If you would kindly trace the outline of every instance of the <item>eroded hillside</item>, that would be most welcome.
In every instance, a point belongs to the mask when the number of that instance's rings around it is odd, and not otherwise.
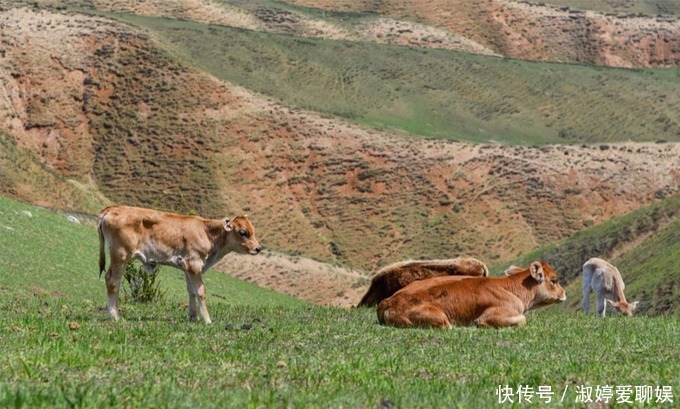
[[[369,130],[282,105],[189,68],[159,49],[152,39],[129,26],[100,18],[14,7],[1,13],[3,49],[0,125],[24,154],[32,155],[48,171],[82,182],[93,181],[93,192],[100,192],[113,202],[135,204],[218,217],[248,211],[264,246],[370,271],[388,262],[408,258],[444,258],[467,253],[491,262],[498,262],[679,191],[679,145],[667,143],[529,147],[466,144],[412,139],[405,136]],[[1,191],[24,200],[38,200],[15,189],[10,179]],[[75,202],[71,206],[94,213],[94,205]]]
[[[680,62],[680,20],[676,15],[658,16],[652,15],[610,14],[565,6],[551,6],[541,2],[521,2],[509,0],[476,0],[462,1],[438,0],[425,2],[412,0],[384,1],[356,0],[331,1],[322,0],[288,0],[288,3],[337,11],[357,11],[377,13],[397,19],[410,20],[439,28],[464,37],[507,57],[544,61],[573,62],[622,67],[660,67],[677,66]],[[587,7],[588,2],[580,2],[577,6]]]
[[[487,47],[451,31],[410,20],[395,19],[388,16],[381,16],[374,13],[332,12],[320,9],[299,7],[281,2],[273,2],[265,0],[248,1],[240,0],[229,1],[197,0],[182,1],[148,0],[143,1],[129,0],[78,0],[74,1],[52,0],[38,0],[32,3],[47,7],[62,8],[70,7],[79,10],[92,10],[193,21],[202,23],[228,26],[271,33],[287,34],[302,37],[371,42],[452,50],[485,55],[499,55]]]
[[[233,0],[229,1],[202,0],[180,1],[145,0],[141,1],[82,0],[66,2],[62,0],[40,0],[32,3],[56,7],[70,7],[187,20],[306,37],[372,42],[451,50],[539,61],[565,62],[622,67],[667,67],[680,65],[680,8],[662,1],[654,2],[631,1],[617,2],[566,0],[549,3],[511,0],[426,1],[405,0],[389,1],[352,0],[331,1],[323,0],[289,0],[282,2]]]

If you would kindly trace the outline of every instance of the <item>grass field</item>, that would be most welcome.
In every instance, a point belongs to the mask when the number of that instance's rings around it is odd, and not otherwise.
[[[612,319],[603,320],[555,311],[530,315],[528,324],[521,329],[485,330],[470,327],[450,330],[400,330],[378,326],[373,310],[346,310],[316,307],[254,307],[217,305],[215,325],[188,324],[179,310],[146,306],[126,309],[127,320],[113,324],[85,303],[61,304],[44,295],[24,299],[4,296],[1,304],[3,353],[0,386],[0,405],[19,407],[358,407],[491,407],[499,401],[495,391],[499,385],[548,386],[556,393],[551,407],[577,407],[577,387],[634,385],[671,386],[675,394],[680,386],[677,341],[680,331],[677,319],[652,318]],[[68,329],[70,322],[80,324],[77,330]],[[564,402],[558,403],[566,386]]]
[[[184,21],[120,14],[108,15],[150,30],[176,55],[219,78],[276,98],[289,105],[337,116],[362,124],[424,136],[485,142],[494,141],[509,143],[568,143],[620,141],[680,140],[680,94],[679,69],[649,70],[630,70],[563,64],[537,63],[437,50],[430,50],[366,43],[308,39]]]
[[[542,313],[529,313],[528,324],[521,329],[485,330],[469,327],[450,330],[399,330],[378,325],[373,309],[350,310],[312,306],[214,273],[207,275],[208,304],[215,323],[210,326],[188,323],[179,271],[165,270],[160,278],[168,293],[165,302],[155,305],[122,303],[123,321],[112,323],[103,309],[105,288],[96,271],[96,233],[93,227],[70,223],[62,216],[0,197],[0,345],[0,407],[388,407],[500,407],[498,387],[549,386],[554,394],[550,407],[583,407],[578,401],[581,388],[598,386],[668,386],[675,395],[680,385],[679,319],[675,318],[649,317],[595,319],[555,307]],[[516,403],[517,407],[536,406],[541,402],[535,395],[532,403]],[[665,405],[653,401],[633,407]]]

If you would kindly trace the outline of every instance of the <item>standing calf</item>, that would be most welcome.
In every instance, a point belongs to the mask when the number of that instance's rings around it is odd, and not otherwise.
[[[620,312],[631,317],[639,302],[628,303],[624,295],[624,283],[618,269],[609,263],[599,258],[591,258],[582,266],[583,284],[582,282],[583,304],[584,313],[588,314],[590,309],[590,294],[593,290],[596,295],[596,306],[598,315],[605,317],[606,307],[606,302]]]
[[[414,282],[380,303],[377,311],[379,323],[400,327],[439,327],[448,328],[454,325],[464,325],[475,324],[485,327],[519,326],[526,322],[525,312],[542,306],[565,301],[566,297],[564,289],[559,285],[557,273],[546,263],[536,261],[527,268],[511,267],[506,273],[507,277],[473,277],[462,279],[456,276],[438,277]]]
[[[126,266],[133,258],[139,259],[148,271],[153,271],[159,265],[168,265],[184,271],[189,299],[189,314],[192,321],[196,319],[196,301],[204,323],[212,323],[205,303],[205,289],[201,275],[230,252],[258,254],[261,249],[255,236],[254,228],[246,216],[237,216],[232,219],[212,220],[194,216],[187,216],[141,208],[122,206],[109,206],[101,211],[97,223],[100,243],[100,255],[99,259],[100,277],[105,267],[104,245],[108,245],[110,265],[106,273],[107,298],[108,312],[117,321],[119,317],[118,298],[121,280]]]
[[[395,263],[387,266],[378,271],[374,277],[368,290],[357,306],[362,307],[373,307],[402,288],[415,281],[440,276],[488,276],[488,270],[485,264],[478,260],[468,257],[459,257],[454,259],[438,260],[408,261]]]

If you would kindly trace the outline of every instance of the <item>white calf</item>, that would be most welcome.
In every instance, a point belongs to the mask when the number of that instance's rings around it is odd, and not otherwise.
[[[618,269],[602,259],[596,258],[592,258],[584,264],[582,269],[583,281],[582,287],[583,297],[583,310],[588,315],[590,307],[590,294],[593,290],[596,295],[597,314],[604,317],[606,309],[606,301],[619,312],[631,316],[639,301],[628,303],[625,298],[623,291],[625,286]]]

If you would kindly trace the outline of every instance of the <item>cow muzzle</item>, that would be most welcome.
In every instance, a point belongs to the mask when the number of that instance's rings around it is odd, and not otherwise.
[[[251,256],[252,255],[256,255],[260,253],[262,249],[262,248],[263,247],[259,246],[254,249],[250,251]]]

